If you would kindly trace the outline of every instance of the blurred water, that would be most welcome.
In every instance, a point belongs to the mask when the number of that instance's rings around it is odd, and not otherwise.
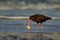
[[[41,14],[52,17],[60,17],[60,10],[56,9],[58,10],[55,9],[53,10],[0,10],[0,15],[7,16],[29,16],[37,13]],[[0,32],[28,32],[28,30],[26,28],[28,20],[4,20],[0,19]],[[60,20],[49,20],[43,23],[43,30],[41,31],[46,32],[60,32],[59,29],[60,31],[60,26],[59,28],[60,24]],[[36,32],[36,23],[34,22],[31,23],[31,28],[33,28],[29,31],[33,32]],[[40,30],[37,31],[40,32]]]
[[[29,40],[41,40],[39,39],[41,36],[40,36],[40,32],[44,32],[43,35],[44,37],[42,37],[43,38],[43,40],[48,40],[48,38],[54,38],[54,40],[60,40],[59,38],[60,36],[59,36],[60,34],[56,34],[55,32],[60,33],[59,29],[60,30],[60,20],[49,20],[43,23],[43,28],[42,31],[40,29],[38,29],[38,33],[36,34],[36,23],[34,22],[31,23],[31,30],[27,30],[26,27],[28,22],[28,20],[2,20],[2,19],[0,19],[0,40],[28,40],[29,39]],[[39,14],[43,14],[43,15],[49,16],[49,17],[60,17],[60,10],[59,9],[53,9],[53,10],[0,10],[0,15],[3,15],[3,16],[29,16],[37,13],[39,13]],[[16,38],[15,35],[17,36],[17,39],[15,39],[12,36],[14,36]],[[6,36],[9,35],[9,32],[11,32],[10,36]],[[14,33],[14,32],[17,32],[17,34]],[[5,32],[8,32],[8,33],[5,33]],[[50,33],[52,33],[51,35]],[[54,35],[53,33],[55,33]],[[3,35],[2,37],[1,35]],[[6,35],[5,37],[4,35]],[[18,32],[19,32],[19,35]],[[28,37],[28,39],[27,38]],[[31,37],[29,38],[29,37]],[[1,33],[2,32],[2,33]],[[44,33],[45,33],[45,34]],[[4,35],[3,35],[4,34]],[[12,35],[13,34],[13,35]],[[56,35],[55,34],[56,34]],[[11,37],[10,37],[11,36]],[[41,39],[42,40],[42,39]]]

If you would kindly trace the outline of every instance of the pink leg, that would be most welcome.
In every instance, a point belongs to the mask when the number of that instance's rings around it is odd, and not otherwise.
[[[36,32],[38,32],[38,23],[36,27]]]
[[[40,27],[41,32],[43,28],[42,23],[41,22]]]

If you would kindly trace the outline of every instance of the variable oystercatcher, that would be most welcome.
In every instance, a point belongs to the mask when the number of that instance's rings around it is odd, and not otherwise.
[[[31,16],[30,15],[27,27],[27,29],[30,29],[30,25],[31,21],[33,21],[37,23],[37,28],[35,29],[38,29],[38,25],[40,22],[40,29],[42,29],[42,23],[52,18],[50,17],[48,17],[41,14],[36,14]]]

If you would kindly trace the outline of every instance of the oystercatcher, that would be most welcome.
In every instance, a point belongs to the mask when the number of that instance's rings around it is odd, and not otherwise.
[[[51,17],[48,17],[41,14],[36,14],[31,16],[30,15],[27,27],[27,29],[31,29],[30,26],[31,21],[33,21],[37,23],[37,25],[36,29],[38,29],[38,25],[40,22],[40,29],[44,28],[42,27],[42,23],[46,21],[51,19]]]

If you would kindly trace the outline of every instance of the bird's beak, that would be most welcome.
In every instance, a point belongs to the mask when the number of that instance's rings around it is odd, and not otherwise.
[[[27,29],[30,30],[31,29],[30,25],[27,25]]]
[[[30,26],[31,20],[29,19],[27,27],[28,30],[31,29]]]

